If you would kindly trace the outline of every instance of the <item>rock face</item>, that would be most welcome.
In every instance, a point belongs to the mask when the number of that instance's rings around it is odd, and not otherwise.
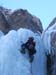
[[[4,32],[5,33],[7,33],[10,27],[7,21],[6,16],[10,15],[7,13],[10,11],[2,7],[0,7],[0,30]]]
[[[14,12],[11,14],[11,18],[13,19],[14,24],[12,26],[13,29],[17,29],[21,27],[30,29],[35,32],[39,31],[40,32],[42,33],[43,30],[42,25],[40,19],[39,19],[34,16],[33,16],[26,11],[28,10],[24,10],[20,9],[21,10],[18,10]]]
[[[56,16],[51,22],[47,28],[47,29],[53,26],[56,22]]]
[[[49,67],[49,71],[48,75],[56,75],[56,19],[54,19],[50,24],[46,30],[44,32],[42,36],[43,41],[46,49],[48,53],[49,55],[50,53],[50,58],[52,62],[51,63],[51,67]]]
[[[48,47],[47,44],[50,44],[49,47],[50,49],[50,47],[54,48],[56,43],[55,40],[56,42],[56,18],[54,18],[52,22],[51,22],[47,28],[43,33],[42,38],[45,38],[42,40],[46,40],[44,39],[48,40],[45,42],[46,46],[47,47]],[[47,42],[48,42],[49,43],[47,43]]]
[[[20,28],[26,28],[32,30],[34,32],[40,31],[38,32],[42,33],[43,29],[42,24],[39,18],[36,17],[32,15],[26,10],[21,9],[17,10],[16,10],[13,12],[12,13],[10,9],[6,9],[2,7],[0,7],[0,30],[1,30],[5,33],[9,32],[8,31],[12,29],[16,30]]]
[[[56,41],[55,43],[56,39],[56,17],[55,17],[52,22],[51,22],[47,28],[47,31],[49,31],[50,35],[51,42],[50,43],[52,48],[55,48],[56,46]]]
[[[55,51],[56,47],[56,31],[54,32],[52,32],[51,35],[51,45]]]
[[[51,48],[50,46],[51,55],[52,65],[51,64],[52,71],[52,75],[56,75],[56,28],[55,30],[56,26],[56,22],[55,24],[50,27],[52,27],[50,31],[51,31],[50,36],[50,44]]]

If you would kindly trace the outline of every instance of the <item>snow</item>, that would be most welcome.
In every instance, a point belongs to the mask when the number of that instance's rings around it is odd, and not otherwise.
[[[20,28],[18,31],[12,30],[7,34],[1,37],[3,38],[0,38],[0,75],[46,75],[46,58],[45,51],[46,53],[43,42],[40,35],[38,34],[40,33],[36,34],[34,33],[30,30],[24,28]],[[28,58],[22,54],[20,52],[21,48],[21,44],[26,42],[27,41],[29,37],[34,37],[34,39],[36,43],[36,48],[35,46],[37,53],[36,52],[35,56],[34,60],[32,64],[29,62],[29,58]],[[32,74],[31,72],[32,69]]]

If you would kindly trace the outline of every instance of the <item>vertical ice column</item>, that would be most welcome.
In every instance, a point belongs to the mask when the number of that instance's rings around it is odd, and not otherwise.
[[[40,39],[42,38],[37,36],[37,44],[36,48],[37,52],[35,56],[34,60],[32,64],[32,75],[46,75],[46,60],[45,49],[43,45],[43,41]]]

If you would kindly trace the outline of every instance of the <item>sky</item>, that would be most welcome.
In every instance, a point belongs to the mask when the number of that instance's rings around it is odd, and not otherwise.
[[[56,18],[56,0],[0,0],[0,7],[1,5],[5,7],[13,10],[22,8],[23,9],[27,9],[29,12],[30,13],[33,15],[38,16],[36,17],[40,18],[41,21],[44,29],[46,29],[50,23],[53,19],[55,16]]]

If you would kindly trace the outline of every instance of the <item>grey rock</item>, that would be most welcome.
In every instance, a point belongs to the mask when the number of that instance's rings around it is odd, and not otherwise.
[[[34,32],[40,31],[38,32],[42,33],[43,29],[42,24],[39,18],[36,17],[31,15],[27,10],[19,9],[21,10],[18,10],[12,13],[11,15],[11,19],[13,19],[14,25],[13,23],[12,28],[17,30],[18,29],[22,27],[22,28],[26,28],[32,30]]]
[[[2,7],[0,7],[0,30],[4,32],[5,33],[6,33],[10,30],[10,26],[7,20],[7,16],[9,16],[9,12],[8,14],[9,10],[10,9],[6,9]]]
[[[39,18],[36,17],[32,15],[26,10],[21,9],[17,10],[16,10],[12,12],[12,10],[4,8],[5,7],[0,7],[0,30],[4,32],[5,34],[9,32],[9,31],[13,29],[16,30],[20,28],[26,28],[32,30],[32,31],[37,33],[38,30],[40,33],[42,33],[43,29],[42,24]]]

